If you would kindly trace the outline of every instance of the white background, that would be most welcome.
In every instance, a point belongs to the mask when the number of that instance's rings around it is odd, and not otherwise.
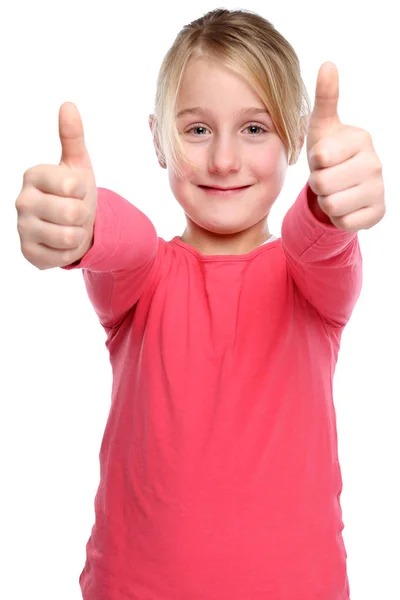
[[[58,112],[63,101],[74,101],[81,113],[98,186],[110,188],[129,199],[152,219],[160,236],[168,239],[183,232],[184,216],[169,188],[166,171],[158,167],[146,118],[153,108],[157,73],[163,57],[182,25],[221,5],[210,2],[155,2],[60,0],[15,1],[2,5],[0,16],[1,89],[0,100],[0,158],[1,178],[0,227],[2,344],[0,388],[0,554],[0,597],[6,600],[78,600],[81,596],[77,581],[85,561],[85,546],[94,520],[93,502],[99,479],[98,454],[110,404],[111,374],[104,332],[87,298],[81,271],[69,272],[56,269],[41,272],[25,260],[20,250],[15,205],[25,170],[40,163],[59,163]],[[342,506],[352,600],[399,600],[400,528],[399,353],[399,192],[397,182],[399,159],[399,65],[400,51],[396,3],[389,0],[375,4],[362,1],[303,1],[267,2],[243,0],[241,5],[226,3],[226,8],[245,8],[261,13],[291,42],[300,58],[302,73],[313,103],[318,70],[323,61],[332,61],[338,66],[340,81],[339,115],[344,123],[369,130],[384,168],[387,214],[376,227],[359,233],[364,262],[363,292],[343,335],[334,388],[343,481]],[[310,175],[304,147],[298,164],[289,168],[286,181],[269,219],[270,231],[279,236],[283,217]]]

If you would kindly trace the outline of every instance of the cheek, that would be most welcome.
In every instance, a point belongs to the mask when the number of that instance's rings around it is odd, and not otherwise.
[[[181,174],[177,174],[170,169],[168,173],[170,185],[173,190],[181,189],[184,186],[194,180],[196,174],[196,170],[190,165],[183,161],[180,165]],[[192,156],[190,156],[186,152],[186,157],[194,164],[200,166],[198,161],[196,162]]]
[[[200,145],[192,144],[184,148],[186,158],[191,164],[185,161],[181,165],[182,175],[180,179],[180,183],[193,180],[207,168],[208,153],[206,148]]]
[[[169,182],[171,190],[176,198],[180,203],[185,200],[188,192],[188,188],[191,184],[193,177],[193,170],[186,165],[181,167],[183,173],[179,176],[170,170],[169,173]]]
[[[251,170],[258,180],[262,181],[269,180],[274,177],[280,179],[285,176],[287,166],[287,159],[284,147],[280,140],[273,140],[271,144],[266,148],[261,151],[259,147],[247,148],[244,153],[245,159],[242,163],[243,170]],[[178,176],[170,171],[169,178],[171,189],[179,193],[186,185],[190,185],[192,181],[196,181],[199,171],[202,172],[207,167],[208,161],[208,152],[206,147],[200,144],[184,144],[185,155],[197,169],[184,162],[181,164],[182,176]]]
[[[260,180],[269,179],[274,176],[279,178],[285,174],[287,166],[287,161],[284,149],[280,148],[271,149],[267,152],[254,157],[253,166],[254,170],[257,174]]]

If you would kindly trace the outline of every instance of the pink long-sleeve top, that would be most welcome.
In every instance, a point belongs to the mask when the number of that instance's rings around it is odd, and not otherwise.
[[[87,546],[87,560],[79,580],[84,600],[350,600],[340,498],[342,488],[332,384],[342,333],[362,289],[362,259],[357,235],[318,221],[310,209],[311,190],[307,183],[283,219],[281,237],[242,255],[207,256],[176,237],[169,241],[159,238],[150,220],[126,199],[107,189],[99,188],[93,245],[81,261],[64,269],[82,269],[89,298],[105,331],[113,376],[111,407],[100,451],[101,478],[95,501],[95,521]]]

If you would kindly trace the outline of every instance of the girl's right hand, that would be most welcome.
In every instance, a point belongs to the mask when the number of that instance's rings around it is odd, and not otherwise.
[[[30,168],[24,173],[22,189],[16,201],[16,207],[18,215],[17,224],[22,253],[29,262],[41,270],[57,267],[63,267],[80,260],[92,246],[97,203],[97,191],[95,177],[89,155],[85,143],[82,121],[77,108],[73,103],[67,102],[60,107],[59,116],[59,133],[62,150],[60,165],[40,165]]]

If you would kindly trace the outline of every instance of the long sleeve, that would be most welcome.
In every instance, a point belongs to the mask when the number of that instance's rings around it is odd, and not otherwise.
[[[341,231],[333,225],[320,222],[311,211],[308,202],[313,192],[307,183],[300,193],[297,199],[285,216],[282,225],[282,246],[287,260],[288,268],[299,290],[327,323],[334,327],[344,327],[349,319],[362,289],[362,257],[357,233]]]
[[[118,325],[128,312],[136,303],[151,279],[153,273],[158,246],[158,237],[153,225],[146,215],[121,196],[105,188],[98,188],[98,195],[96,217],[94,227],[94,241],[92,246],[79,262],[63,267],[66,271],[81,268],[89,298],[104,328],[109,329]]]

